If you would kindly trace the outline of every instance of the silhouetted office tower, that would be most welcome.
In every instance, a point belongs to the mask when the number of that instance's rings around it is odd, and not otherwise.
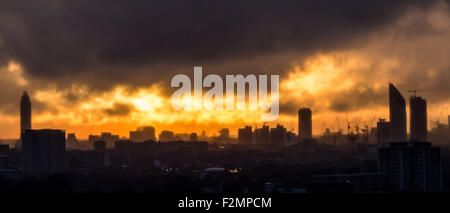
[[[301,108],[298,113],[298,136],[300,141],[304,140],[305,139],[311,139],[312,137],[312,113],[310,109],[308,108]]]
[[[275,128],[271,128],[270,131],[270,143],[273,145],[285,145],[287,142],[287,130],[281,125],[277,125],[277,127]]]
[[[252,144],[253,142],[253,138],[252,127],[250,126],[246,126],[243,128],[239,128],[238,131],[238,144]]]
[[[23,173],[27,175],[46,175],[64,172],[65,164],[64,160],[65,158],[65,147],[66,145],[65,132],[61,130],[44,129],[42,130],[26,130],[22,135],[22,144],[23,166]]]
[[[31,129],[31,103],[30,98],[26,91],[25,90],[21,98],[20,106],[20,110],[21,128],[21,134],[25,132],[25,130]]]
[[[401,94],[393,84],[389,84],[389,106],[390,118],[391,132],[391,136],[390,140],[394,142],[399,142],[406,141],[407,137],[406,114],[406,105],[405,100]]]
[[[145,127],[140,127],[135,131],[130,131],[129,135],[130,139],[131,140],[135,142],[141,142],[149,140],[151,140],[155,141],[156,139],[155,132],[155,128],[151,126],[143,126]]]
[[[390,126],[390,122],[386,122],[386,120],[384,119],[380,119],[377,123],[377,140],[378,144],[382,146],[387,145],[388,142],[390,142],[390,134],[391,136],[390,130],[391,130]]]
[[[442,190],[442,176],[441,165],[440,148],[431,146],[431,143],[427,142],[396,142],[390,143],[390,147],[379,148],[379,172],[387,173],[391,184],[394,190],[409,191],[438,191]]]
[[[427,141],[427,105],[426,100],[421,98],[414,95],[410,99],[410,139],[425,142]]]
[[[173,141],[174,139],[174,132],[170,131],[162,131],[159,135],[159,141],[162,142],[166,142]]]
[[[269,126],[265,125],[264,125],[260,128],[256,128],[254,131],[254,144],[270,144],[270,131]]]

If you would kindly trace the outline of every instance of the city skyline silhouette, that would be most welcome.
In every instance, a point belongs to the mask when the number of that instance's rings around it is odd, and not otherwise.
[[[157,195],[141,201],[152,209],[162,205],[164,209],[231,209],[232,204],[246,210],[263,203],[269,208],[289,203],[299,210],[312,199],[333,207],[363,201],[350,199],[340,202],[348,196],[329,196],[335,203],[308,194],[355,193],[358,197],[393,194],[393,202],[398,206],[398,197],[411,193],[450,193],[450,0],[391,0],[387,1],[323,0],[244,0],[204,0],[144,1],[0,0],[0,192],[143,193]],[[113,206],[123,202],[112,199],[105,204],[97,202],[96,206]],[[84,203],[68,197],[69,207]],[[368,209],[377,203],[370,196]],[[18,199],[19,206],[26,203],[21,195]],[[33,196],[33,200],[40,204],[41,196]]]

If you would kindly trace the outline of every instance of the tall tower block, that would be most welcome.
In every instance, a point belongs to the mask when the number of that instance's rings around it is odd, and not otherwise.
[[[402,142],[407,140],[407,136],[406,113],[406,105],[405,100],[397,88],[393,84],[389,84],[389,111],[390,117],[391,133],[391,137],[390,139],[394,142]]]
[[[307,139],[311,139],[312,137],[312,111],[308,108],[301,108],[298,113],[298,136],[300,141]]]
[[[426,100],[414,95],[415,96],[411,96],[410,101],[410,139],[425,142],[427,141],[427,104]]]
[[[20,123],[21,131],[20,133],[22,134],[27,130],[31,129],[31,103],[30,98],[26,91],[25,90],[21,98],[20,107]]]

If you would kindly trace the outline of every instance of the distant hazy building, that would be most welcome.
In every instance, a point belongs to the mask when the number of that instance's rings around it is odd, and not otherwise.
[[[23,173],[29,175],[45,175],[64,172],[65,164],[65,146],[66,140],[64,131],[60,130],[42,129],[44,130],[26,130],[22,135]]]
[[[219,136],[217,138],[217,142],[222,143],[229,143],[230,141],[230,132],[228,128],[224,128],[219,131]]]
[[[89,135],[88,138],[88,140],[90,144],[95,144],[93,143],[97,141],[100,140],[100,136],[98,135]]]
[[[190,141],[190,137],[191,135],[187,133],[174,133],[174,139],[172,140],[177,141]]]
[[[207,131],[202,130],[201,135],[201,136],[200,140],[205,141],[207,139],[206,132]]]
[[[105,141],[106,143],[107,150],[108,149],[113,149],[114,147],[115,142],[118,140],[119,140],[119,135],[113,135],[112,133],[108,132],[105,132],[101,133],[101,134],[99,139]]]
[[[155,130],[155,128],[151,126],[143,126],[145,127],[140,127],[135,131],[130,131],[129,136],[130,140],[131,140],[135,142],[141,142],[145,141],[150,140],[156,141]]]
[[[390,144],[390,147],[379,148],[379,171],[387,173],[389,176],[390,182],[393,190],[408,191],[438,191],[442,190],[442,176],[441,165],[440,148],[431,146],[431,143],[425,142],[396,142]]]
[[[159,135],[159,141],[162,142],[166,142],[173,141],[174,139],[174,133],[171,131],[162,131]]]
[[[383,146],[390,142],[390,140],[391,132],[390,134],[391,129],[390,122],[386,122],[386,120],[384,119],[380,119],[377,123],[377,141],[379,145]]]
[[[94,144],[94,142],[101,140],[105,142],[106,144],[106,148],[109,149],[113,149],[114,147],[115,142],[120,139],[119,136],[120,135],[113,135],[112,133],[108,132],[102,132],[101,135],[89,135],[89,137],[88,139],[90,144]]]
[[[427,141],[427,104],[426,100],[414,95],[410,99],[410,139],[412,140]]]
[[[21,134],[25,132],[25,130],[31,129],[31,103],[30,98],[26,91],[25,90],[21,98],[20,107],[20,114],[21,130]]]
[[[407,137],[406,113],[406,105],[405,100],[401,94],[398,90],[393,84],[389,84],[389,109],[390,117],[391,135],[390,139],[394,142],[399,142],[406,141]]]
[[[254,144],[270,144],[270,131],[269,126],[265,125],[264,125],[260,128],[256,128],[254,131]]]
[[[301,108],[298,113],[298,136],[300,141],[302,141],[306,139],[311,139],[312,137],[312,113],[310,109],[308,108]]]
[[[74,133],[68,133],[67,136],[67,143],[70,144],[76,144],[77,142],[76,134]]]
[[[194,142],[198,141],[198,137],[197,133],[191,133],[190,136],[190,141]]]
[[[275,128],[271,128],[270,131],[270,143],[274,145],[285,145],[287,142],[287,130],[281,125],[277,125],[277,127]]]
[[[294,133],[296,132],[288,131],[287,134],[287,139],[286,143],[289,144],[294,144],[298,142],[298,138],[296,134]]]
[[[238,144],[252,144],[253,142],[253,138],[252,127],[250,126],[246,126],[243,128],[239,128],[238,131]]]

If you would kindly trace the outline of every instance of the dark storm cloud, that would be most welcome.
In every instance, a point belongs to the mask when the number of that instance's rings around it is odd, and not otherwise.
[[[371,88],[365,87],[354,87],[346,91],[333,95],[330,99],[330,109],[337,112],[345,112],[372,107],[383,106],[387,105],[387,90],[381,90],[377,91]]]
[[[218,1],[202,0],[158,1],[63,1],[53,0],[31,1],[4,0],[0,4],[0,62],[6,58],[15,60],[23,64],[30,76],[53,79],[86,72],[94,73],[85,76],[95,76],[98,82],[102,80],[123,79],[123,71],[130,71],[131,76],[150,72],[155,78],[168,75],[163,69],[142,69],[142,66],[161,63],[169,63],[173,66],[181,64],[202,64],[214,61],[238,58],[250,58],[254,56],[287,51],[297,51],[307,53],[318,50],[327,50],[363,40],[366,34],[392,21],[406,8],[412,6],[426,7],[432,1],[395,0],[391,1],[361,1],[357,0],[275,1],[262,0],[254,1]]]
[[[133,110],[133,106],[128,104],[119,103],[115,103],[113,106],[113,107],[106,109],[104,111],[107,115],[114,116],[124,116],[129,115],[132,110]]]

